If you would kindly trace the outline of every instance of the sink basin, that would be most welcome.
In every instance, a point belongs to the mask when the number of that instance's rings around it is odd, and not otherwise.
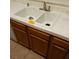
[[[52,12],[48,12],[44,13],[41,17],[40,16],[38,20],[35,21],[45,26],[49,27],[53,27],[55,22],[57,21],[60,16],[60,14],[59,13]]]
[[[40,16],[45,12],[38,9],[39,8],[31,7],[27,7],[15,13],[15,15],[20,17],[23,18],[32,17],[36,19],[40,17]]]

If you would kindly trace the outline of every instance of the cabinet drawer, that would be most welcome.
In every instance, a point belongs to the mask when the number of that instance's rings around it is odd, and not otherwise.
[[[69,46],[68,42],[67,42],[62,39],[55,37],[51,37],[51,42],[57,45],[66,49],[70,48],[69,47]]]
[[[26,30],[25,25],[22,24],[13,20],[11,20],[11,26],[17,28],[25,31]]]
[[[33,35],[34,35],[43,39],[48,40],[49,39],[49,35],[47,33],[37,30],[32,28],[28,28],[30,34],[31,33]]]

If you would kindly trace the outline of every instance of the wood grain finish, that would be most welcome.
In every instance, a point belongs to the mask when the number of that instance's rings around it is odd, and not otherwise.
[[[68,42],[62,39],[52,36],[51,35],[50,42],[48,53],[47,59],[65,59],[67,56],[69,47],[67,46],[69,45]]]
[[[62,39],[55,37],[51,37],[51,41],[52,43],[57,45],[63,48],[68,49],[69,47],[69,43],[65,41]]]
[[[65,39],[58,38],[60,37],[56,37],[52,35],[51,35],[48,33],[43,32],[34,28],[28,27],[23,24],[19,23],[15,21],[11,20],[11,25],[13,29],[13,30],[18,42],[19,43],[26,47],[31,48],[31,50],[32,50],[41,55],[45,57],[47,57],[47,59],[65,59],[65,58],[68,53],[69,46],[69,42],[64,40]]]
[[[46,34],[48,33],[42,32],[40,31],[29,27],[28,30],[30,31],[28,32],[36,36],[46,40],[49,40],[49,36],[51,35]]]
[[[13,20],[11,20],[10,23],[13,30],[13,31],[18,43],[22,44],[24,46],[29,48],[29,45],[28,34],[26,30],[27,28],[28,27],[23,24],[18,22],[17,22]]]
[[[26,31],[26,26],[24,24],[17,22],[13,20],[11,20],[11,26],[22,30],[25,31]]]
[[[30,47],[29,46],[28,40],[26,32],[17,28],[13,27],[13,30],[17,39],[18,43],[19,43],[26,47]]]
[[[60,47],[56,45],[52,44],[51,44],[49,48],[48,56],[47,59],[65,59],[68,51],[67,50]]]
[[[31,49],[41,55],[45,57],[47,56],[47,51],[48,45],[48,41],[42,39],[30,34],[30,39]]]

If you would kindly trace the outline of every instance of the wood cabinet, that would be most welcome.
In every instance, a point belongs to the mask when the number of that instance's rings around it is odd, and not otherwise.
[[[61,39],[54,37],[52,37],[50,41],[49,50],[48,51],[48,55],[47,59],[65,59],[68,53],[68,42],[65,41]]]
[[[29,42],[27,33],[26,28],[26,26],[17,22],[16,22],[12,20],[11,21],[11,25],[15,35],[18,42],[19,43],[23,45],[24,46],[29,48]]]
[[[51,42],[52,44],[56,44],[56,45],[61,47],[65,49],[69,49],[69,42],[63,39],[57,37],[51,36]]]
[[[65,59],[67,54],[67,50],[56,45],[52,44],[51,44],[49,48],[48,57],[48,59]]]
[[[47,56],[48,43],[48,41],[47,41],[49,37],[48,38],[48,34],[41,32],[38,30],[32,29],[34,28],[29,28],[29,33],[30,35],[29,36],[31,49],[37,53],[45,57]],[[40,34],[39,35],[39,33],[40,33]],[[37,34],[37,35],[36,36],[36,34]],[[43,36],[42,37],[42,35],[43,35]],[[44,37],[45,37],[45,38],[44,39]]]
[[[48,45],[48,41],[44,40],[33,35],[30,35],[30,37],[31,49],[41,55],[45,57],[47,56],[47,51]]]
[[[45,57],[47,57],[47,59],[64,59],[69,57],[65,57],[68,55],[69,43],[69,42],[65,40],[58,37],[56,37],[52,35],[50,35],[50,34],[37,29],[33,28],[29,26],[27,26],[21,23],[17,22],[13,20],[11,20],[11,26],[17,39],[18,43],[22,44],[24,46],[29,48],[39,54]]]
[[[13,28],[15,35],[17,39],[18,43],[22,44],[24,46],[29,48],[29,45],[27,36],[26,32],[23,31],[17,28]]]
[[[28,28],[29,33],[40,38],[48,41],[49,39],[50,34],[49,36],[49,34],[36,29],[29,27]]]

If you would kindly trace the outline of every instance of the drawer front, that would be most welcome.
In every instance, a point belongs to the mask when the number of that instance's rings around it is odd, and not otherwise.
[[[40,31],[32,28],[28,28],[30,34],[31,33],[33,35],[34,35],[43,39],[48,40],[49,40],[49,35],[47,33],[43,32]]]
[[[17,28],[25,31],[26,30],[26,26],[18,22],[11,20],[11,26]]]
[[[69,49],[69,43],[59,38],[55,37],[51,37],[51,42],[57,45],[66,49]]]

